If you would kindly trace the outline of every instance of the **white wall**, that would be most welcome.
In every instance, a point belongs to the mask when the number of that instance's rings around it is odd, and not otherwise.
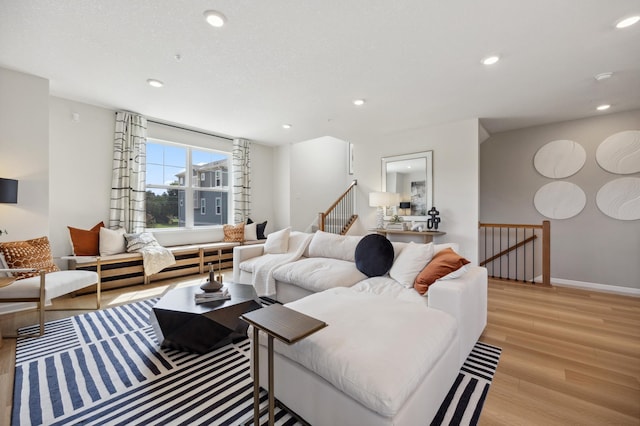
[[[0,241],[10,241],[34,238],[49,234],[49,80],[5,69],[0,68],[0,178],[18,179],[18,204],[0,204],[0,229],[7,230],[9,234],[0,236]]]
[[[290,186],[290,209],[292,229],[302,231],[310,231],[312,225],[317,223],[318,213],[329,208],[348,187],[352,180],[348,174],[348,165],[347,161],[348,143],[332,137],[323,137],[291,145],[290,162],[289,168],[291,177]]]
[[[50,131],[50,230],[52,250],[55,257],[65,256],[71,254],[71,246],[69,240],[67,226],[85,229],[89,229],[102,220],[108,227],[114,128],[115,124],[114,111],[56,97],[49,97]],[[73,113],[78,114],[76,122],[73,117]],[[59,265],[64,266],[66,261]]]
[[[375,208],[368,206],[368,193],[381,190],[381,158],[429,150],[433,150],[434,184],[434,205],[440,212],[441,221],[439,230],[446,231],[446,235],[434,238],[436,242],[456,242],[460,244],[460,253],[473,263],[477,263],[478,249],[479,193],[479,124],[477,118],[463,121],[380,136],[364,141],[354,140],[355,173],[354,177],[358,179],[358,210],[362,221],[358,224],[360,233],[364,233],[375,225]]]
[[[275,148],[253,144],[252,157],[252,216],[255,221],[269,220],[267,233],[292,224],[303,227],[320,211],[328,207],[353,179],[358,179],[357,209],[361,219],[349,233],[364,234],[375,224],[375,209],[368,206],[368,192],[381,190],[381,157],[430,150],[434,150],[434,201],[442,217],[441,229],[448,234],[437,238],[438,242],[454,241],[460,244],[462,254],[473,262],[477,262],[478,185],[478,121],[474,119],[434,127],[418,129],[354,141],[355,175],[348,175],[346,142],[331,138],[304,142],[288,146]],[[114,111],[48,96],[48,80],[0,69],[0,144],[2,148],[0,177],[21,179],[18,205],[0,205],[1,223],[10,233],[9,238],[2,236],[2,240],[31,238],[50,233],[55,257],[70,253],[66,226],[89,227],[108,218]],[[73,112],[79,113],[79,121],[73,121]]]
[[[0,68],[0,177],[19,179],[19,204],[0,204],[0,228],[8,230],[9,234],[0,236],[0,241],[20,240],[47,235],[50,239],[54,257],[71,254],[67,226],[89,229],[101,220],[107,224],[109,213],[115,111],[55,97],[49,96],[49,85],[46,79]],[[274,148],[252,143],[252,218],[256,221],[268,220],[271,227],[274,223],[273,178]],[[231,151],[231,142],[218,138],[213,145],[211,136],[197,137],[195,133],[150,124],[149,136],[191,143],[195,145]],[[62,268],[67,262],[57,261]],[[78,121],[74,120],[74,113],[78,114]]]
[[[273,187],[270,192],[274,203],[274,219],[273,224],[267,224],[268,232],[272,232],[291,225],[291,220],[290,208],[291,198],[291,176],[289,172],[289,167],[291,160],[291,145],[283,145],[275,148],[275,154],[273,160]]]
[[[252,142],[251,147],[251,204],[251,217],[254,222],[263,223],[266,219],[268,222],[265,230],[265,234],[277,230],[274,227],[275,215],[275,201],[273,195],[275,177],[273,172],[274,156],[274,148]]]

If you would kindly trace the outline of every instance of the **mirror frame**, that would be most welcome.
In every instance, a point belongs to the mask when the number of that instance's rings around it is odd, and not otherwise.
[[[381,190],[386,192],[387,188],[387,163],[424,158],[426,163],[425,180],[425,187],[427,192],[426,196],[427,212],[434,205],[433,182],[433,150],[402,155],[382,157],[381,162],[382,185]],[[422,216],[402,215],[398,214],[407,221],[427,221],[427,215]],[[393,212],[385,212],[385,215],[390,216]]]

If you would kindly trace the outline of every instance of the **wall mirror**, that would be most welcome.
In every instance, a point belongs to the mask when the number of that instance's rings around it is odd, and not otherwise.
[[[425,216],[433,204],[433,151],[425,151],[405,155],[382,157],[382,190],[386,192],[392,192],[400,194],[400,201],[404,207],[409,202],[409,208],[402,208],[394,206],[387,210],[386,215],[398,214],[408,220],[426,220]]]

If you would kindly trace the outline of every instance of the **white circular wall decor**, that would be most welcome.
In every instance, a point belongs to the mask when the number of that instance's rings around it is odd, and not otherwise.
[[[579,144],[570,140],[555,140],[544,145],[537,151],[534,157],[534,166],[541,175],[551,178],[565,178],[578,172],[584,166],[586,159],[586,150]]]
[[[630,177],[626,177],[613,180],[603,185],[597,193],[596,198],[596,203],[599,209],[606,215],[615,219],[622,220],[636,220],[640,219],[640,178]]]
[[[619,174],[628,174],[640,172],[640,130],[630,130],[613,134],[605,139],[598,147],[596,151],[596,159],[599,165],[608,172]]]
[[[534,197],[534,204],[536,209],[543,215],[552,219],[566,219],[575,216],[581,212],[586,204],[586,196],[583,190],[578,186],[572,183],[563,181],[549,183],[541,187],[536,193]]]

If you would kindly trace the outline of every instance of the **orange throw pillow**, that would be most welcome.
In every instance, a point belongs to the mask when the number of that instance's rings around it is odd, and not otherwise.
[[[428,291],[428,287],[437,280],[457,270],[470,262],[456,253],[450,248],[446,248],[434,255],[432,259],[418,275],[415,280],[414,284],[414,288],[422,295]]]
[[[0,251],[3,255],[9,269],[33,268],[47,272],[54,272],[59,270],[53,259],[48,238],[46,236],[40,238],[23,241],[19,241],[0,243]],[[22,273],[14,273],[12,274],[20,279],[39,275],[39,272],[26,272]]]
[[[100,228],[104,227],[104,223],[100,222],[89,230],[80,229],[69,226],[68,227],[74,256],[95,256],[99,255],[99,235]]]
[[[236,225],[223,225],[224,237],[224,242],[244,242],[244,223],[240,223]]]

